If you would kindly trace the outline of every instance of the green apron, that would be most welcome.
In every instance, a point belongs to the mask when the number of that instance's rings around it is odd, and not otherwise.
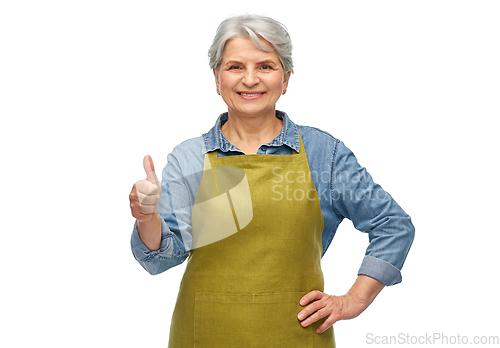
[[[323,219],[318,196],[311,175],[302,141],[300,137],[300,151],[289,155],[241,155],[217,157],[217,151],[208,153],[205,157],[205,167],[193,210],[193,245],[180,288],[172,319],[169,344],[169,348],[244,348],[248,347],[321,348],[335,348],[333,326],[320,335],[316,331],[323,319],[303,329],[296,315],[303,308],[299,303],[300,297],[313,290],[323,291],[324,281],[321,267]],[[207,225],[213,225],[213,221],[219,221],[229,232],[212,227],[204,229],[200,221],[205,221]],[[217,234],[210,239],[203,236]],[[228,215],[233,221],[228,222]]]

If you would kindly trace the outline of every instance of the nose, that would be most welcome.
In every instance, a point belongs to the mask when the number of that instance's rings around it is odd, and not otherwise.
[[[259,79],[256,73],[249,70],[244,73],[242,81],[243,84],[248,87],[252,87],[258,84],[259,83]]]

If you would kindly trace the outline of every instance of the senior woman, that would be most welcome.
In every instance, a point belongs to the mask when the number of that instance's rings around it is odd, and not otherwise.
[[[290,38],[284,26],[272,19],[260,16],[246,15],[226,19],[218,28],[209,55],[217,92],[227,105],[228,111],[219,116],[214,127],[202,136],[182,142],[167,157],[168,162],[163,171],[161,185],[156,176],[151,158],[147,155],[143,160],[147,179],[136,182],[130,195],[132,214],[136,219],[131,241],[134,257],[150,274],[157,274],[188,260],[171,323],[169,347],[335,347],[332,325],[337,321],[356,317],[366,309],[383,288],[401,281],[400,271],[413,240],[414,230],[410,218],[358,163],[354,155],[343,143],[324,131],[294,124],[284,112],[276,110],[276,102],[286,92],[293,69]],[[350,219],[358,230],[368,233],[370,242],[353,286],[342,297],[324,294],[324,281],[320,261],[330,244],[340,223],[345,218]]]

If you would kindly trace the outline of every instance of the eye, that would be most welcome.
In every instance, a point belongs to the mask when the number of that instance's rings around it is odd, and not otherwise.
[[[262,65],[261,68],[263,70],[269,70],[272,68],[268,65]]]
[[[233,65],[231,66],[230,66],[229,70],[240,70],[241,68],[241,67],[237,65]]]

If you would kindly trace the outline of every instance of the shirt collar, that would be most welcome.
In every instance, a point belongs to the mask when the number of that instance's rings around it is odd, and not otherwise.
[[[203,149],[203,154],[216,150],[220,150],[224,152],[233,151],[239,151],[237,147],[230,143],[224,136],[221,130],[221,126],[228,120],[228,114],[226,111],[219,116],[214,127],[207,133],[203,135],[204,144]],[[297,127],[289,118],[285,112],[276,110],[276,117],[283,120],[283,125],[279,134],[270,142],[262,145],[279,147],[280,146],[285,145],[299,153],[300,147],[299,135],[298,132]]]

